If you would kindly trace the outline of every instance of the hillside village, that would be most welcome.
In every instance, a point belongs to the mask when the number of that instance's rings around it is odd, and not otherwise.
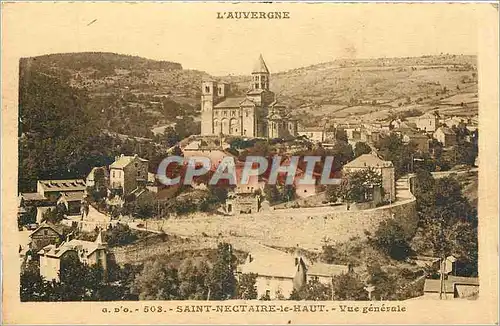
[[[249,69],[250,77],[213,77],[201,72],[183,70],[179,64],[105,54],[113,64],[94,65],[93,55],[78,54],[79,60],[63,55],[21,61],[20,111],[20,171],[17,219],[20,237],[21,296],[25,301],[194,299],[203,300],[248,299],[273,300],[359,300],[474,299],[478,296],[477,236],[478,102],[475,57],[449,55],[394,59],[344,60],[273,74],[262,56]],[[300,161],[294,184],[285,186],[283,174],[276,185],[268,185],[269,170],[247,183],[209,185],[205,177],[195,178],[190,185],[164,186],[158,179],[158,167],[162,159],[173,154],[187,159],[203,155],[212,161],[212,174],[224,157],[233,157],[240,177],[246,156],[281,156],[285,166],[291,156],[332,156],[336,159],[329,174],[343,179],[342,185],[304,185],[297,182],[306,169]],[[57,297],[59,286],[75,287],[67,297]],[[31,98],[30,93],[39,88],[47,98]],[[71,106],[78,127],[67,117]],[[45,117],[43,107],[57,108]],[[313,172],[319,173],[326,161],[322,160]],[[169,172],[182,175],[183,165]],[[59,80],[47,85],[46,78]]]

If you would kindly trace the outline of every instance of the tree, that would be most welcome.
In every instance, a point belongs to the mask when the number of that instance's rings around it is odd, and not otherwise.
[[[405,173],[410,172],[412,165],[412,161],[413,157],[416,152],[416,146],[411,142],[408,144],[403,143],[402,138],[396,134],[392,133],[388,136],[382,137],[379,141],[375,146],[379,151],[380,154],[384,159],[392,162],[394,166],[396,179]]]
[[[55,206],[57,207],[53,209],[49,209],[42,214],[42,221],[45,221],[49,223],[56,224],[60,222],[64,217],[64,213],[63,209],[59,206]]]
[[[398,284],[398,279],[392,275],[384,271],[378,261],[373,261],[368,264],[367,268],[368,278],[367,282],[375,287],[374,291],[372,293],[372,298],[379,300],[398,300],[397,296]]]
[[[357,142],[355,146],[354,153],[354,157],[356,158],[364,154],[368,154],[371,153],[371,147],[364,142]]]
[[[113,226],[109,226],[105,233],[105,238],[107,243],[110,247],[130,244],[138,239],[137,235],[133,232],[127,224],[120,223]]]
[[[372,169],[364,169],[357,171],[353,172],[346,175],[345,178],[347,182],[342,188],[342,196],[347,202],[351,202],[360,203],[370,201],[372,198],[373,193],[373,189],[378,188],[382,189],[382,179],[381,175]]]
[[[340,185],[327,185],[325,193],[326,200],[329,202],[336,203],[342,196],[342,190]]]
[[[403,228],[394,220],[390,219],[381,222],[375,233],[373,238],[369,239],[380,249],[387,254],[392,258],[398,260],[402,260],[408,257],[410,253],[410,246],[408,242],[409,240]]]
[[[454,177],[446,177],[434,180],[429,173],[420,170],[416,177],[415,186],[415,194],[417,201],[417,212],[419,216],[419,228],[412,242],[416,250],[444,258],[451,254],[460,259],[459,263],[464,266],[460,272],[467,276],[477,274],[477,210],[473,208],[467,199],[463,196],[460,184]]]
[[[177,270],[166,266],[156,259],[155,261],[147,261],[144,265],[142,272],[136,276],[132,288],[132,293],[137,294],[140,300],[174,300],[179,299],[179,282]]]
[[[208,298],[211,300],[225,300],[233,298],[236,293],[236,279],[234,275],[236,260],[236,258],[233,254],[231,245],[227,243],[219,243],[217,251],[217,257],[212,269],[207,280],[210,293]]]
[[[333,287],[333,300],[367,300],[367,293],[364,289],[364,285],[356,274],[352,273],[344,274],[334,276],[332,281]]]
[[[250,300],[257,299],[257,293],[256,286],[257,274],[253,273],[248,273],[250,274],[242,274],[239,281],[238,282],[238,298],[241,299],[246,300]]]
[[[206,278],[210,272],[210,268],[205,261],[193,258],[186,258],[181,264],[179,268],[179,277],[180,283],[179,290],[180,298],[188,300],[206,300],[208,293],[207,281]]]
[[[332,299],[332,290],[331,286],[326,285],[315,279],[313,279],[308,282],[299,290],[293,289],[293,290],[290,296],[290,300],[305,300],[324,301]]]
[[[341,141],[346,143],[348,142],[347,131],[346,133],[345,129],[337,129],[335,134],[335,138],[337,141]]]
[[[59,277],[60,283],[56,285],[59,289],[55,291],[60,294],[60,301],[80,301],[84,300],[88,301],[93,300],[98,300],[99,296],[99,289],[103,287],[105,278],[103,269],[98,265],[93,265],[91,266],[81,263],[78,257],[70,252],[61,262]]]
[[[51,290],[51,283],[47,282],[40,276],[39,272],[37,267],[37,269],[27,269],[22,272],[20,278],[20,296],[21,302],[38,301],[45,301],[49,298]]]

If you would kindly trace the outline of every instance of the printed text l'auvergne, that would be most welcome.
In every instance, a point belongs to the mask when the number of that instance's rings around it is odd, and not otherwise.
[[[231,19],[235,20],[246,19],[275,19],[273,20],[280,19],[290,19],[290,12],[284,11],[231,11],[227,12],[217,12],[217,19]]]

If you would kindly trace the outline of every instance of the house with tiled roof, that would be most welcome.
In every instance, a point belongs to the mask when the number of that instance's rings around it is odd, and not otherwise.
[[[328,286],[330,285],[334,276],[344,274],[349,272],[348,266],[342,265],[326,264],[318,262],[314,263],[303,257],[298,250],[294,254],[290,254],[269,248],[261,251],[257,250],[253,252],[249,253],[244,263],[238,266],[237,271],[238,275],[252,273],[257,274],[256,287],[258,298],[267,297],[272,300],[279,299],[281,295],[283,299],[288,299],[293,290],[298,290],[310,280],[316,280]]]
[[[229,84],[212,80],[202,81],[201,110],[201,135],[205,136],[222,134],[227,135],[253,137],[282,138],[288,135],[296,136],[296,120],[284,113],[286,105],[278,101],[275,95],[270,89],[270,72],[261,54],[252,72],[251,88],[243,97],[232,97]]]
[[[43,247],[38,253],[40,260],[40,275],[46,280],[59,280],[59,275],[61,267],[61,262],[65,259],[77,259],[82,263],[88,265],[100,265],[106,273],[107,267],[107,245],[103,242],[101,233],[99,233],[95,241],[86,241],[74,239],[68,240],[59,244],[51,244]]]
[[[375,154],[372,153],[368,154],[364,154],[355,159],[348,163],[343,166],[343,174],[347,174],[367,169],[371,169],[380,174],[382,178],[382,187],[385,193],[384,197],[388,200],[394,201],[396,196],[395,195],[395,170],[393,165],[391,161],[385,161],[380,158]]]
[[[110,187],[113,189],[120,189],[123,191],[123,195],[129,194],[137,188],[137,187],[146,185],[148,178],[148,160],[141,158],[137,155],[129,156],[123,155],[116,157],[114,162],[109,166],[110,182]]]

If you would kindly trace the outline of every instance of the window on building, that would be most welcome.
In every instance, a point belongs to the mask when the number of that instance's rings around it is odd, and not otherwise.
[[[115,170],[113,170],[112,175],[114,179],[115,176]]]
[[[219,95],[223,94],[222,93],[222,88],[219,87],[218,92]]]
[[[246,118],[247,117],[249,116],[249,112],[247,110],[245,113]]]
[[[205,87],[205,92],[208,93],[210,93],[210,87],[208,86]]]
[[[229,112],[225,111],[223,112],[224,116],[227,116],[227,113]]]
[[[255,85],[256,90],[257,89],[259,89],[259,85],[257,82]]]

